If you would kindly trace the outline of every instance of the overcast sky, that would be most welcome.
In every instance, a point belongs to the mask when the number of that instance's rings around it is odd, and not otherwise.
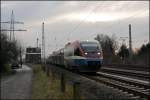
[[[121,43],[120,37],[128,37],[128,25],[131,24],[132,26],[132,34],[133,48],[139,48],[143,44],[149,42],[149,1],[48,1],[10,1],[1,1],[1,21],[9,21],[12,9],[14,11],[15,19],[16,21],[20,21],[26,23],[23,25],[15,25],[15,29],[27,29],[27,32],[15,32],[15,36],[22,46],[26,47],[31,46],[36,46],[36,42],[37,36],[39,39],[39,45],[41,44],[42,22],[45,21],[46,54],[50,54],[53,51],[63,47],[68,41],[81,40],[90,40],[94,38],[98,34],[106,34],[110,36],[115,35],[117,39]],[[126,39],[126,43],[128,46],[128,39]],[[9,25],[3,25],[9,28]]]

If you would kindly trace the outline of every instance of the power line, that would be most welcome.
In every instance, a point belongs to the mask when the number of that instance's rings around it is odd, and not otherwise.
[[[141,14],[141,11],[143,11],[143,9],[139,11],[137,13],[135,13],[133,15],[129,16],[129,17],[125,18],[126,20],[129,19],[128,21],[131,20],[131,19],[128,18],[134,17],[132,17]],[[121,21],[120,20],[122,20],[122,19],[120,19],[116,23],[114,23],[116,25],[119,26],[121,24]],[[112,28],[114,26],[113,24],[109,25],[109,27],[106,28],[109,29]],[[94,33],[94,34],[98,34],[98,31]],[[91,35],[89,37],[91,37]],[[97,26],[98,27],[98,26]],[[92,35],[93,35],[93,34]]]
[[[91,10],[89,14],[86,16],[85,17],[82,21],[69,32],[69,34],[70,36],[72,32],[78,29],[78,28],[82,23],[82,22],[86,21],[85,20],[90,14],[92,12],[100,5],[98,4],[97,3],[98,6]],[[143,9],[134,14],[124,19],[128,19],[140,13],[140,15],[142,10],[143,12]],[[123,19],[119,19],[117,23],[114,24],[121,23],[121,22],[119,21]],[[112,28],[113,26],[114,25],[109,25],[111,26],[106,28]],[[118,6],[116,5],[111,5],[114,6]],[[97,34],[96,32],[95,34]],[[105,5],[104,4],[104,6],[105,6]],[[93,35],[93,34],[92,33],[92,35]],[[90,37],[91,37],[91,36],[90,35]],[[68,40],[69,40],[69,39],[68,38]]]
[[[132,19],[130,19],[129,18],[133,17],[132,18],[137,15],[141,14],[141,11],[143,11],[143,9],[141,10],[136,13],[135,13],[132,15],[124,19],[128,20],[126,19],[129,19],[129,20],[128,21]],[[121,24],[121,21],[120,20],[123,20],[121,19],[119,20],[118,21],[118,22],[114,24],[117,24],[119,26],[118,24]],[[111,26],[112,27],[107,27],[110,28],[114,27],[113,26],[113,23]]]
[[[98,4],[98,6],[91,10],[88,15],[83,18],[80,23],[73,28],[69,33],[70,36],[71,34],[71,33],[77,29],[82,23],[82,22],[86,21],[85,20],[90,14],[91,13],[97,8],[100,6]]]

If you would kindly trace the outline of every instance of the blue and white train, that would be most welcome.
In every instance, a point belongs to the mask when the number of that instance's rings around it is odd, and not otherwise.
[[[71,43],[66,44],[65,47],[57,51],[52,53],[49,58],[48,61],[48,62],[52,64],[64,66],[65,68],[73,70],[76,70],[80,72],[95,72],[99,71],[99,70],[101,67],[103,60],[103,55],[101,46],[98,41],[94,40],[92,41],[75,41]]]

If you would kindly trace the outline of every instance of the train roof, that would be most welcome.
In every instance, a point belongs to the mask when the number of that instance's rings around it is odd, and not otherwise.
[[[78,42],[81,42],[79,43],[88,42],[86,43],[90,42],[94,42],[98,43],[98,41],[96,40],[83,40]]]
[[[93,42],[100,43],[96,40],[77,40],[73,42],[68,42],[65,46],[71,45],[71,44],[84,43]]]
[[[72,45],[77,46],[81,44],[79,43],[89,43],[87,42],[92,43],[90,42],[100,43],[96,40],[75,40],[77,41],[69,42],[67,43],[64,48],[58,49],[60,50],[54,51],[51,55],[51,56],[63,54],[64,52],[65,47],[69,46],[70,45]]]
[[[56,51],[53,51],[51,55],[55,55],[62,54],[64,52],[64,48],[62,48]]]

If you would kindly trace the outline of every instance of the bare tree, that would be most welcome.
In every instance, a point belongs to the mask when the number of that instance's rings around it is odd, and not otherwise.
[[[125,47],[127,46],[123,44],[120,48],[119,52],[118,53],[118,54],[121,58],[123,62],[124,65],[126,62],[129,58],[129,51],[127,47]]]
[[[102,34],[98,34],[95,38],[95,40],[99,41],[99,42],[101,45],[103,50],[104,62],[105,64],[109,64],[112,63],[113,57],[115,56],[115,52],[118,47],[118,42],[117,44],[116,37],[114,35],[111,37],[110,37],[107,35]]]
[[[17,61],[19,54],[19,46],[18,46],[16,41],[9,41],[7,36],[5,35],[7,34],[1,31],[0,35],[1,33],[1,38],[0,45],[1,43],[0,57],[1,55],[0,60],[0,62],[1,66],[0,64],[1,71],[4,70],[5,70],[5,69],[4,65],[13,61]]]

